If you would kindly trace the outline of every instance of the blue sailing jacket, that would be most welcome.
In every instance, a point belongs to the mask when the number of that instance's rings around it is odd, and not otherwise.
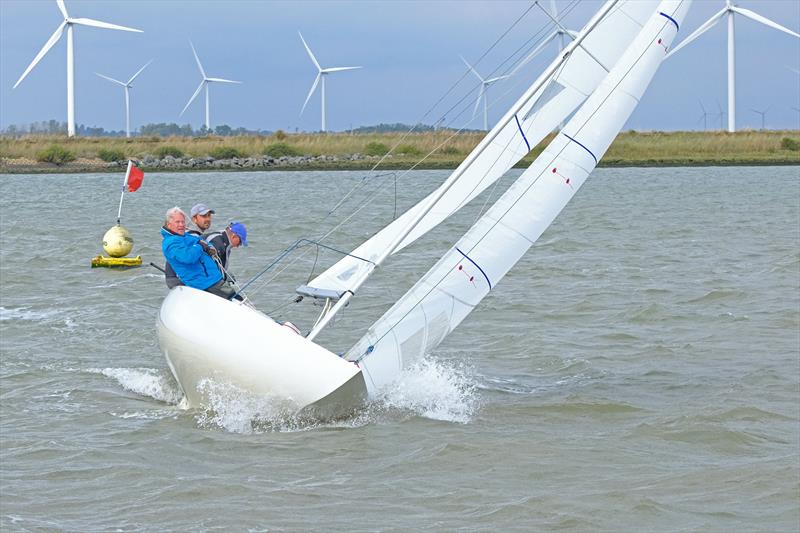
[[[187,286],[203,290],[207,289],[222,279],[222,275],[216,263],[203,249],[198,243],[201,237],[187,233],[182,236],[171,232],[162,227],[161,231],[162,239],[162,251],[167,261],[173,268],[180,280]]]

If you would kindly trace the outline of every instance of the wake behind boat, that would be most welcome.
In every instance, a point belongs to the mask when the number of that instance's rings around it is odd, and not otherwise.
[[[158,321],[159,341],[173,373],[185,394],[187,407],[208,405],[208,381],[229,384],[251,393],[266,395],[296,411],[308,409],[325,416],[347,412],[374,396],[442,342],[499,282],[542,234],[587,179],[637,105],[678,31],[692,0],[609,0],[450,176],[437,190],[310,282],[297,288],[299,294],[324,302],[322,313],[306,338],[241,302],[233,302],[198,290],[181,287],[173,288],[160,309]],[[573,115],[535,161],[430,270],[376,322],[342,358],[312,341],[351,299],[376,268],[485,190],[542,140],[544,136],[569,116]],[[225,331],[223,338],[214,332]]]

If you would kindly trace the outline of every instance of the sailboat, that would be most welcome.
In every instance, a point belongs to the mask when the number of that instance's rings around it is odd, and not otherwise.
[[[343,415],[375,396],[444,340],[514,266],[557,216],[589,176],[635,108],[670,47],[691,4],[691,0],[608,0],[569,44],[439,188],[313,280],[297,288],[298,294],[324,301],[322,313],[308,335],[302,335],[241,302],[225,300],[205,292],[182,286],[172,289],[159,310],[157,322],[159,341],[169,366],[184,393],[183,407],[209,406],[209,382],[226,383],[254,394],[268,396],[291,410],[325,416]],[[313,341],[352,298],[380,264],[437,225],[492,184],[571,114],[565,125],[535,161],[414,286],[380,317],[342,357]],[[213,333],[220,328],[228,333],[223,340]]]

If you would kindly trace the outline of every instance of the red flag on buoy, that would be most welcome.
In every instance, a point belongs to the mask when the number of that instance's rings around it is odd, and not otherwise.
[[[125,189],[129,192],[134,192],[139,189],[143,181],[144,172],[129,161],[128,167],[125,180]]]

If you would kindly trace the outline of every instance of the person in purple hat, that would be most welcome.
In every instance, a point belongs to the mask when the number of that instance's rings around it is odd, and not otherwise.
[[[230,255],[232,249],[241,246],[248,246],[246,226],[240,222],[236,221],[230,223],[223,231],[211,233],[204,236],[205,241],[207,242],[217,250],[218,257],[223,268],[227,274]],[[232,275],[228,274],[228,278],[233,279]]]

